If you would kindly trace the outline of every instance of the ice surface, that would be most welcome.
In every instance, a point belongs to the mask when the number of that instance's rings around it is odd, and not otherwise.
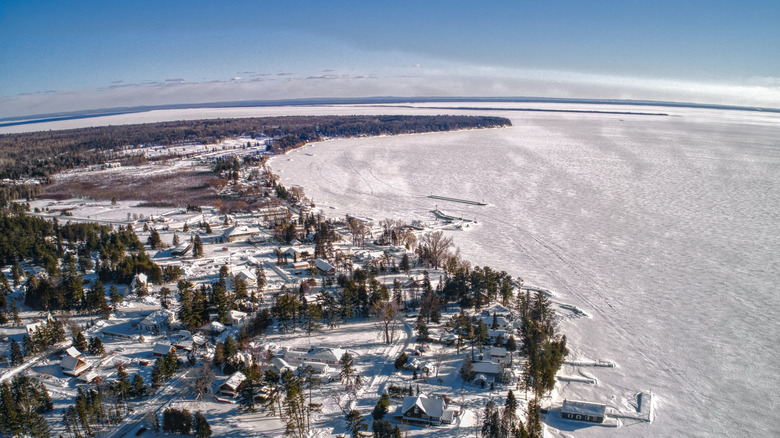
[[[499,268],[553,291],[559,300],[576,306],[592,317],[564,320],[560,326],[570,340],[571,358],[610,359],[618,366],[580,368],[567,364],[563,374],[576,375],[583,371],[599,383],[570,382],[559,385],[560,396],[605,403],[618,410],[630,411],[639,391],[655,393],[655,421],[621,428],[578,427],[575,436],[715,436],[739,433],[748,436],[780,436],[777,421],[755,409],[779,406],[776,344],[780,337],[780,301],[775,286],[780,280],[780,232],[780,116],[749,112],[651,107],[645,112],[670,112],[670,117],[602,114],[490,112],[512,118],[512,128],[330,141],[301,149],[271,162],[285,184],[299,184],[328,215],[434,220],[429,211],[436,207],[480,222],[470,231],[451,232],[463,255],[474,264]],[[426,198],[431,194],[487,202],[489,206],[473,206]]]

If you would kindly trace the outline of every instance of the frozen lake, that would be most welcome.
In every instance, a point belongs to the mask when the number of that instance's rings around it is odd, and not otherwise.
[[[595,385],[571,382],[562,387],[563,397],[595,401],[628,410],[637,392],[651,390],[657,395],[655,421],[651,424],[624,425],[621,429],[586,427],[560,431],[558,435],[593,436],[780,436],[775,412],[780,405],[779,379],[780,301],[776,290],[780,279],[780,116],[753,112],[672,108],[635,108],[600,106],[600,110],[667,112],[670,116],[492,111],[484,113],[512,118],[513,128],[330,141],[300,149],[271,162],[285,184],[299,184],[331,217],[351,214],[373,218],[430,219],[433,207],[475,218],[480,224],[472,231],[452,232],[463,256],[475,265],[488,265],[552,290],[559,300],[581,308],[592,317],[563,322],[560,327],[570,340],[571,358],[613,360],[618,368],[579,368],[599,382]],[[432,194],[487,202],[489,206],[473,206],[426,198]],[[409,113],[478,113],[473,111],[415,110]],[[398,112],[373,108],[374,113]]]

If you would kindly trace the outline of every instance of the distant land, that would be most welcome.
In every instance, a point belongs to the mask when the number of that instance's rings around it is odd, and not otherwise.
[[[383,104],[449,102],[485,102],[508,103],[557,103],[623,105],[637,105],[659,107],[694,108],[780,113],[780,108],[757,107],[660,101],[640,100],[596,99],[549,98],[539,97],[404,97],[380,96],[361,98],[319,98],[268,100],[255,100],[197,103],[112,108],[30,115],[0,118],[0,127],[14,126],[66,120],[83,119],[160,110],[207,108],[261,107],[270,106],[301,106]],[[495,110],[490,108],[469,108],[460,109],[487,110]],[[535,109],[519,109],[531,111]]]

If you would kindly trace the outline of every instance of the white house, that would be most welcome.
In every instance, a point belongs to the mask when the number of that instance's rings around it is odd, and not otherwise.
[[[159,309],[149,315],[137,324],[140,331],[146,331],[150,332],[167,330],[168,326],[175,321],[175,313],[167,309]]]
[[[228,321],[230,325],[237,326],[241,326],[245,325],[248,321],[248,314],[244,312],[234,310],[230,310],[228,317]]]
[[[305,362],[311,362],[322,363],[330,365],[337,365],[339,361],[346,351],[339,348],[313,348],[305,352],[294,350],[289,350],[284,354],[284,358],[287,362],[297,364]]]
[[[452,422],[454,415],[454,411],[445,409],[446,405],[445,400],[438,398],[430,398],[424,395],[408,396],[404,398],[400,411],[402,421],[406,423],[437,426],[443,423],[448,424]]]
[[[246,241],[250,239],[250,238],[259,234],[259,229],[254,227],[244,226],[235,226],[228,229],[224,231],[223,237],[229,242]]]

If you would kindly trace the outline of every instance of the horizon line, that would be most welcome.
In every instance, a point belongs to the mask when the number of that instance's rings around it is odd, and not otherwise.
[[[83,110],[9,117],[0,118],[0,127],[7,127],[67,120],[85,119],[162,110],[213,108],[238,108],[288,106],[316,106],[362,104],[385,104],[439,102],[488,102],[533,103],[573,103],[617,105],[635,105],[682,108],[697,108],[780,113],[780,108],[719,104],[712,104],[688,102],[624,99],[570,98],[558,98],[523,96],[509,97],[449,97],[437,96],[419,97],[375,96],[373,97],[355,97],[335,98],[329,97],[262,100],[220,101],[214,102],[150,105],[124,107],[102,108]]]

